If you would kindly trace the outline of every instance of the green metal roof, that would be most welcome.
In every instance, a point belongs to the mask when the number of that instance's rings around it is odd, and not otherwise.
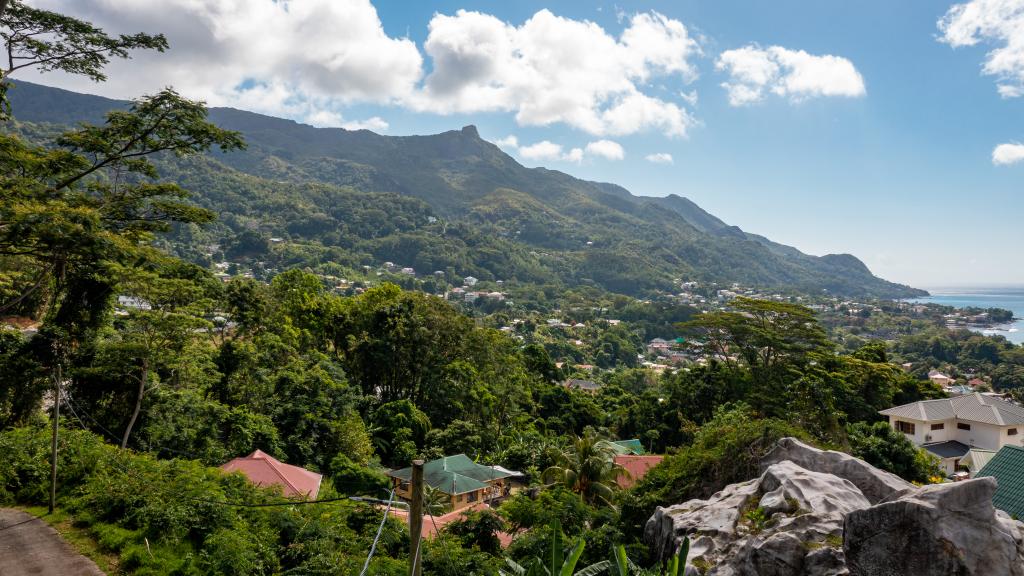
[[[477,491],[488,487],[487,482],[508,477],[513,475],[507,472],[475,463],[464,454],[445,457],[425,463],[424,468],[424,482],[431,487],[450,495],[462,494]],[[390,476],[407,481],[411,480],[412,468],[408,467],[390,472]]]
[[[1000,449],[978,473],[976,477],[993,477],[997,480],[998,484],[993,500],[993,505],[999,509],[1018,519],[1024,518],[1024,448],[1007,445]]]
[[[626,440],[612,441],[613,448],[620,454],[627,455],[627,454],[638,455],[643,455],[645,452],[641,442],[639,439],[630,439]]]

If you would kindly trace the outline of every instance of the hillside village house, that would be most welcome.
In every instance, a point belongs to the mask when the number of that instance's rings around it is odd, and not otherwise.
[[[300,467],[283,463],[260,450],[256,450],[248,456],[234,459],[219,467],[226,472],[239,472],[246,476],[253,484],[264,487],[271,486],[279,486],[284,496],[290,497],[316,499],[322,479],[322,475]]]
[[[646,454],[639,439],[630,439],[611,442],[615,451],[614,462],[625,469],[626,474],[617,478],[618,485],[623,488],[630,488],[641,480],[651,469],[660,464],[664,456]]]
[[[425,484],[447,495],[450,499],[452,512],[481,503],[510,495],[512,479],[523,477],[521,473],[498,466],[487,466],[478,464],[462,453],[454,456],[447,456],[424,464],[423,478]],[[411,499],[411,487],[412,467],[389,471],[395,490],[395,494],[406,500]]]
[[[591,380],[569,378],[562,383],[564,387],[595,394],[601,389],[601,384]]]
[[[952,385],[955,383],[955,379],[937,370],[930,370],[928,376],[929,380],[944,388]]]
[[[961,461],[972,448],[995,451],[1007,445],[1024,446],[1024,408],[994,396],[973,393],[945,399],[920,401],[883,410],[879,413],[888,417],[890,425],[906,435],[912,442],[939,457],[947,474],[952,474],[961,465]]]

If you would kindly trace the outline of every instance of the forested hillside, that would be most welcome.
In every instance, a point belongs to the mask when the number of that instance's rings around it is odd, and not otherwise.
[[[524,169],[469,129],[430,137],[388,138],[365,132],[325,131],[236,111],[213,111],[168,89],[96,117],[110,102],[10,82],[18,68],[0,63],[0,94],[18,94],[0,116],[0,399],[0,505],[30,507],[46,522],[68,517],[85,544],[113,558],[118,573],[155,575],[408,574],[415,564],[426,574],[570,573],[597,574],[615,558],[626,571],[629,557],[641,574],[659,574],[658,559],[642,541],[644,524],[656,507],[710,494],[749,476],[776,441],[789,435],[849,451],[910,480],[925,482],[938,471],[934,460],[879,418],[877,410],[943,393],[890,362],[885,342],[865,342],[840,354],[811,309],[781,296],[769,301],[738,295],[702,312],[671,298],[641,301],[607,291],[641,292],[667,286],[681,274],[828,289],[907,291],[873,278],[853,256],[806,257],[730,228],[682,199],[644,200],[614,186],[582,182],[557,172]],[[108,59],[168,47],[163,35],[108,36],[89,23],[13,1],[0,17],[0,31],[19,64],[102,79]],[[383,276],[352,291],[327,272],[347,273],[387,258],[463,281],[466,273],[537,286],[538,295],[567,306],[564,316],[502,304],[477,316],[424,290],[404,290]],[[497,494],[483,483],[468,493],[435,481],[420,501],[431,519],[454,510],[463,493],[487,499],[420,540],[392,513],[400,495],[388,474],[417,460],[457,456],[482,466],[517,470],[517,490]],[[318,493],[290,493],[218,467],[257,450],[318,477]],[[672,367],[639,369],[638,351],[656,336],[684,358]],[[662,454],[665,459],[645,477],[633,476],[617,458],[623,451]],[[260,275],[212,271],[221,255],[260,268]],[[716,286],[693,287],[705,297],[719,296]],[[592,377],[585,392],[566,379]]]
[[[390,137],[363,130],[323,129],[233,109],[211,109],[210,120],[220,127],[240,132],[248,144],[244,150],[161,163],[164,178],[193,190],[195,202],[220,214],[221,227],[200,237],[177,235],[180,254],[186,255],[200,243],[223,245],[281,237],[294,245],[288,264],[336,261],[349,265],[400,262],[424,273],[451,268],[457,274],[530,283],[553,283],[565,286],[593,285],[608,291],[638,295],[671,288],[674,278],[839,295],[912,296],[923,292],[877,279],[856,257],[845,255],[810,256],[730,226],[676,194],[664,198],[636,197],[619,186],[584,181],[554,170],[525,168],[496,146],[481,139],[474,126],[430,136]],[[59,127],[80,121],[99,121],[110,109],[124,109],[126,103],[21,82],[10,92],[23,132],[42,140]],[[255,249],[239,255],[268,260]]]

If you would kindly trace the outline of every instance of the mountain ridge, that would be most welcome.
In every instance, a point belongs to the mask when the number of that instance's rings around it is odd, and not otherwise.
[[[292,194],[301,200],[304,187],[316,184],[365,193],[393,193],[419,199],[441,218],[479,225],[532,255],[537,249],[560,250],[568,268],[558,272],[564,282],[591,281],[613,291],[671,290],[671,278],[684,277],[708,281],[841,294],[901,297],[924,295],[924,291],[877,279],[861,261],[850,254],[811,255],[729,225],[677,193],[662,197],[636,196],[620,185],[583,180],[557,170],[524,167],[494,144],[482,139],[474,125],[431,135],[387,136],[364,130],[317,128],[289,120],[228,108],[210,108],[210,119],[218,125],[241,132],[249,145],[246,151],[208,156],[222,168],[274,183],[296,187]],[[79,122],[100,122],[107,111],[128,106],[127,102],[20,82],[10,95],[16,118],[21,122],[67,125]],[[178,177],[197,193],[197,203],[214,204],[219,211],[233,213],[230,205],[208,198],[183,174]],[[629,273],[647,274],[651,280],[629,290]],[[294,223],[260,223],[269,234],[282,227],[295,229]],[[324,228],[344,224],[333,217],[322,218]],[[620,270],[613,278],[607,277],[608,268]],[[490,270],[495,277],[502,277],[502,270]],[[406,233],[426,234],[426,228]]]

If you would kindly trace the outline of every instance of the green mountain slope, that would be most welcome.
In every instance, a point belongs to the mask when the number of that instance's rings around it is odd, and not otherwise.
[[[525,167],[481,137],[473,126],[429,136],[383,136],[364,130],[323,129],[235,109],[213,108],[209,114],[216,124],[243,133],[249,148],[242,152],[181,161],[169,159],[162,166],[167,177],[196,192],[195,201],[220,213],[220,223],[209,231],[184,230],[178,235],[179,243],[230,245],[237,258],[268,258],[263,238],[282,237],[291,248],[273,252],[278,265],[332,261],[350,267],[388,260],[416,267],[417,271],[448,270],[454,274],[528,282],[594,286],[617,292],[639,294],[672,287],[672,279],[681,278],[848,295],[909,296],[924,292],[878,279],[853,255],[811,256],[726,224],[682,196],[639,197],[614,184],[588,182],[558,171]],[[80,121],[100,122],[104,113],[127,103],[19,82],[10,98],[23,131],[40,133]]]

